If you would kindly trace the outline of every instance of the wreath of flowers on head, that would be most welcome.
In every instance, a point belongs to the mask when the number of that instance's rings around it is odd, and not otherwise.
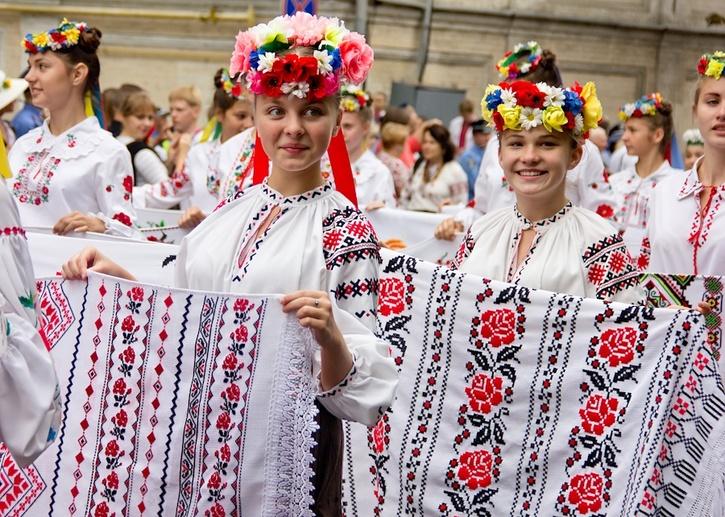
[[[698,62],[697,69],[699,75],[703,77],[710,77],[717,80],[722,76],[725,68],[725,52],[721,51],[716,51],[711,54],[703,54]]]
[[[621,121],[626,121],[631,118],[640,118],[646,116],[652,116],[656,115],[657,111],[662,109],[664,100],[660,92],[655,92],[643,96],[634,102],[623,105],[618,114]]]
[[[334,94],[345,84],[361,84],[365,80],[373,62],[373,50],[366,42],[364,36],[348,30],[342,21],[335,18],[318,17],[305,12],[298,12],[293,15],[280,16],[265,24],[260,24],[238,34],[230,65],[230,74],[246,81],[247,87],[253,93],[276,97],[284,95],[293,95],[301,99],[320,100]],[[300,55],[287,51],[300,48],[309,49],[311,55]]]
[[[56,51],[73,47],[78,44],[81,33],[88,29],[86,22],[72,22],[64,18],[60,23],[58,27],[47,31],[34,34],[30,33],[26,34],[21,43],[25,51],[30,54],[42,53],[48,50]]]
[[[704,145],[704,141],[701,134],[700,130],[696,128],[688,129],[688,130],[684,131],[683,136],[684,141],[686,146],[695,145]]]
[[[517,44],[512,51],[507,51],[502,59],[497,63],[496,67],[501,77],[510,80],[517,79],[524,75],[533,72],[539,64],[542,58],[543,51],[538,42],[534,41],[528,41],[530,42]],[[519,65],[516,62],[525,56],[528,61]]]
[[[582,86],[576,83],[570,88],[554,87],[542,82],[536,84],[526,81],[516,81],[509,84],[503,82],[498,85],[488,85],[481,103],[483,117],[499,134],[505,130],[530,130],[541,125],[549,132],[568,132],[576,138],[587,138],[589,130],[596,128],[602,116],[602,106],[597,96],[595,84],[591,81]]]
[[[343,112],[358,112],[364,108],[371,105],[371,96],[364,90],[355,86],[343,86],[341,89],[341,96],[340,107]]]
[[[242,86],[239,82],[234,81],[231,77],[227,68],[223,68],[221,76],[222,87],[225,92],[228,95],[238,100],[244,97],[244,90]]]

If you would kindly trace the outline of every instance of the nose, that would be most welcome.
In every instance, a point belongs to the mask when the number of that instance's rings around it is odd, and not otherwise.
[[[293,112],[288,114],[287,119],[287,123],[284,130],[287,135],[299,138],[304,132],[304,128],[302,124],[301,118],[295,113]]]
[[[525,163],[537,163],[540,159],[537,147],[538,146],[531,144],[525,146],[523,154],[522,159]]]

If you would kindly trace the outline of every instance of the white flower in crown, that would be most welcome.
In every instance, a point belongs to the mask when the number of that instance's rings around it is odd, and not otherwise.
[[[542,111],[538,108],[524,107],[521,112],[519,121],[523,130],[529,130],[534,128],[542,124]]]
[[[323,75],[332,72],[332,64],[331,66],[332,56],[325,50],[320,51],[316,50],[313,52],[313,56],[317,59],[318,65],[318,72]]]
[[[253,27],[249,30],[255,38],[258,46],[261,46],[269,43],[274,40],[277,35],[282,34],[287,40],[291,35],[291,29],[287,24],[283,18],[279,17],[272,20],[268,23],[263,23]]]
[[[505,88],[501,88],[501,100],[505,105],[510,106],[516,106],[517,102],[516,96],[512,90]]]
[[[521,64],[519,68],[522,75],[524,75],[528,73],[531,67],[531,64],[528,62]]]
[[[575,123],[574,134],[579,135],[583,133],[584,124],[584,120],[583,115],[579,114],[574,117]]]
[[[524,43],[519,43],[515,45],[513,51],[514,54],[520,52],[524,47]]]
[[[271,70],[273,66],[274,62],[276,58],[276,53],[272,52],[266,52],[263,54],[259,55],[259,58],[257,70],[261,72],[267,72]]]
[[[333,23],[329,25],[325,32],[323,41],[320,43],[320,47],[329,46],[334,48],[338,48],[343,39],[350,31],[345,27],[344,22],[339,20],[336,18],[332,18]]]
[[[553,87],[546,83],[540,82],[535,85],[545,96],[544,103],[544,107],[555,106],[563,106],[565,99],[564,94],[561,88]]]
[[[635,105],[632,103],[628,103],[623,106],[623,111],[626,115],[628,118],[632,116],[635,110]]]
[[[305,99],[307,97],[310,87],[307,82],[294,82],[290,83],[285,83],[281,86],[281,90],[284,94],[289,95],[293,95],[301,99]]]

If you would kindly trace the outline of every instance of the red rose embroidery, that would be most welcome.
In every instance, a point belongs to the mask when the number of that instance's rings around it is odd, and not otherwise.
[[[458,471],[458,476],[460,480],[465,482],[469,489],[474,490],[486,487],[490,485],[492,480],[491,473],[493,462],[493,456],[488,450],[479,450],[477,451],[463,453],[459,459],[460,467]]]
[[[614,215],[614,211],[613,209],[610,205],[604,204],[602,204],[597,207],[596,212],[597,214],[606,219],[610,219]]]
[[[112,419],[112,421],[116,426],[121,427],[126,427],[128,420],[127,414],[122,408]]]
[[[225,517],[226,515],[224,508],[217,502],[211,508],[209,512],[209,516],[212,517]]]
[[[129,216],[122,212],[120,212],[113,215],[112,219],[116,220],[127,226],[132,226],[132,222]]]
[[[222,368],[225,370],[236,370],[238,365],[238,362],[236,357],[234,354],[230,353],[225,358],[223,362]]]
[[[130,365],[134,363],[135,359],[135,351],[130,347],[128,347],[123,351],[119,355],[120,360],[125,363]]]
[[[222,395],[226,400],[231,402],[235,402],[239,401],[240,397],[240,391],[239,387],[235,384],[231,384],[223,393]]]
[[[94,513],[94,517],[107,517],[109,513],[109,509],[106,503],[104,502],[100,502],[95,508]]]
[[[132,193],[133,187],[133,177],[129,175],[123,179],[123,187],[126,192],[130,194]]]
[[[137,302],[141,302],[143,301],[144,293],[143,288],[139,287],[133,287],[128,294],[131,299]]]
[[[374,448],[375,453],[380,454],[384,452],[386,448],[387,441],[389,440],[386,436],[386,428],[385,430],[386,422],[382,418],[373,429],[372,427],[373,450]]]
[[[469,404],[473,411],[481,413],[489,413],[492,407],[502,403],[502,395],[503,377],[490,377],[484,373],[478,373],[472,380],[471,386],[465,388],[465,392],[469,398]]]
[[[231,420],[230,416],[227,412],[223,412],[218,416],[216,424],[216,428],[220,430],[226,430],[230,429],[231,425]]]
[[[585,514],[598,511],[602,505],[603,480],[597,473],[576,474],[571,480],[570,485],[570,491],[568,497],[569,502],[577,506],[577,511],[581,514]]]
[[[392,314],[399,314],[403,312],[405,308],[404,302],[405,294],[405,285],[403,281],[397,278],[392,277],[379,279],[378,312],[384,316],[389,316]]]
[[[122,331],[125,332],[133,332],[139,328],[135,326],[135,322],[132,316],[131,317],[130,315],[125,317],[122,323]]]
[[[618,407],[618,400],[615,398],[607,398],[599,394],[594,394],[587,399],[585,407],[580,409],[579,412],[584,430],[590,434],[602,435],[605,431],[605,428],[612,426],[616,419],[616,414]]]
[[[233,307],[235,312],[244,312],[248,309],[249,303],[250,302],[246,299],[237,299],[234,303],[234,307]]]
[[[481,333],[483,337],[489,339],[490,344],[494,347],[511,344],[515,338],[514,330],[515,326],[515,313],[509,309],[499,309],[497,310],[488,310],[482,314],[482,329]]]
[[[237,342],[242,343],[247,341],[248,337],[248,330],[244,325],[240,325],[240,326],[236,328],[233,335],[233,339]]]
[[[118,490],[119,481],[118,476],[115,472],[111,472],[102,482],[105,487],[111,490]]]
[[[209,479],[207,483],[207,487],[211,490],[218,490],[221,486],[221,477],[218,472],[214,472]]]
[[[106,456],[114,457],[114,458],[118,456],[120,452],[120,448],[115,440],[111,440],[107,445],[104,452]]]
[[[227,463],[230,461],[231,453],[230,448],[228,444],[224,444],[222,448],[214,452],[216,458],[223,462]]]
[[[631,327],[623,327],[625,328],[607,329],[601,336],[601,344],[599,350],[599,355],[604,359],[608,359],[610,366],[615,367],[621,364],[626,364],[631,362],[634,358],[634,350],[637,338],[637,331]]]
[[[118,378],[114,383],[113,389],[113,393],[116,395],[126,395],[126,394],[131,391],[128,389],[126,384],[123,378]]]

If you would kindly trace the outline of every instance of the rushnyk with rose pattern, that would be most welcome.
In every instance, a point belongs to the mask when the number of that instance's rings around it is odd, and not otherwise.
[[[695,312],[650,309],[544,292],[487,280],[386,252],[380,280],[379,312],[380,332],[390,340],[402,375],[396,398],[381,424],[370,430],[354,425],[348,429],[347,443],[370,445],[346,451],[345,480],[346,516],[391,515],[590,515],[709,515],[725,463],[725,401],[720,374],[707,337],[711,332]]]

